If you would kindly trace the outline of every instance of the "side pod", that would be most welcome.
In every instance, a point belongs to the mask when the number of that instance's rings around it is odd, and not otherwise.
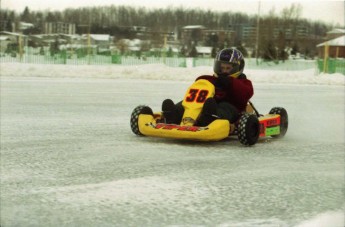
[[[218,119],[214,121],[206,127],[177,125],[173,124],[157,123],[152,115],[144,114],[140,114],[138,121],[139,129],[142,134],[148,136],[168,138],[182,139],[204,141],[218,141],[223,139],[229,136],[230,128],[230,123],[226,120]]]

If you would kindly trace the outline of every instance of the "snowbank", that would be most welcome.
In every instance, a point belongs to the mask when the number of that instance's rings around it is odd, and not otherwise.
[[[111,65],[60,65],[17,63],[0,63],[0,75],[3,77],[71,77],[86,78],[139,79],[166,80],[193,81],[197,76],[212,73],[212,67],[206,66],[191,68],[174,68],[163,65],[153,64],[133,66]],[[311,69],[298,71],[276,70],[269,70],[245,69],[245,74],[255,83],[267,83],[298,84],[338,85],[345,86],[345,76],[341,74],[317,74],[316,69]]]
[[[330,211],[318,215],[313,218],[302,223],[294,227],[343,227],[345,222],[344,214],[343,211]]]

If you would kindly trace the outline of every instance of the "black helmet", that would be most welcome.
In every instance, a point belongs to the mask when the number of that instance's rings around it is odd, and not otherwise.
[[[220,65],[223,63],[232,64],[233,68],[230,73],[230,76],[237,78],[243,71],[245,64],[242,53],[238,50],[233,48],[225,48],[218,52],[215,58],[214,65],[214,72],[217,76],[222,74]]]

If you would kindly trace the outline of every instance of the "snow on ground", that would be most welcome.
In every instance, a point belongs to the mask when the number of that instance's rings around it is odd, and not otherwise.
[[[320,214],[314,217],[310,220],[305,221],[295,227],[343,227],[345,223],[345,215],[343,211],[338,211],[340,212],[328,212]]]
[[[8,226],[120,226],[182,226],[277,227],[344,227],[343,200],[344,183],[338,181],[344,178],[344,74],[317,74],[314,69],[298,71],[245,69],[245,72],[256,88],[255,104],[261,109],[281,104],[288,109],[290,124],[287,136],[279,141],[263,141],[250,148],[243,148],[235,140],[211,144],[177,143],[163,140],[135,137],[129,130],[129,113],[135,106],[146,102],[158,108],[159,104],[166,95],[174,95],[175,99],[181,96],[184,88],[199,75],[212,73],[211,67],[183,68],[173,68],[160,65],[120,66],[114,65],[96,66],[52,65],[0,63],[1,87],[1,225]]]
[[[85,65],[81,66],[75,65],[59,65],[31,64],[9,63],[1,63],[1,76],[18,77],[30,77],[34,76],[39,77],[68,77],[91,78],[115,78],[138,79],[166,80],[189,81],[193,81],[197,75],[210,74],[212,73],[212,67],[203,66],[192,68],[175,68],[162,65],[148,65],[130,66],[108,65]],[[279,70],[279,68],[275,67],[276,70],[261,70],[245,69],[244,73],[255,83],[295,84],[324,85],[345,85],[345,76],[341,74],[318,74],[316,69],[311,69],[299,71],[293,71]]]

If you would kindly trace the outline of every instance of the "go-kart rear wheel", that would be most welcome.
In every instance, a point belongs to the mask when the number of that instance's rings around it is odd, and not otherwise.
[[[151,108],[147,106],[143,105],[139,105],[141,106],[137,106],[132,112],[130,122],[132,132],[137,135],[143,135],[140,131],[139,129],[138,120],[140,114],[152,114],[153,116],[153,112]]]
[[[288,127],[288,116],[287,112],[284,108],[280,107],[275,107],[270,110],[269,114],[279,114],[280,116],[280,134],[278,135],[274,135],[271,137],[282,137],[286,134]]]
[[[238,138],[240,142],[244,145],[254,145],[257,141],[259,137],[260,127],[259,121],[257,116],[253,114],[245,113],[240,117],[237,130],[238,130]]]

